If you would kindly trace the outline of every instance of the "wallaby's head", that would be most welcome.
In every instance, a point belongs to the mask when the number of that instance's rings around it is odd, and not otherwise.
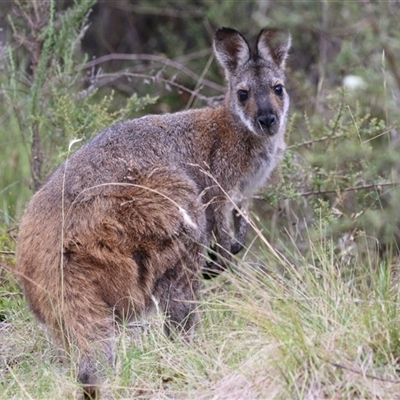
[[[229,28],[221,28],[216,32],[214,42],[214,52],[219,62],[224,69],[228,83],[227,101],[230,109],[251,132],[258,135],[273,135],[284,132],[289,104],[289,98],[284,86],[285,82],[284,72],[286,60],[291,41],[289,34],[284,40],[277,42],[277,32],[273,30],[262,30],[258,37],[255,50],[251,49],[242,35],[236,30]]]

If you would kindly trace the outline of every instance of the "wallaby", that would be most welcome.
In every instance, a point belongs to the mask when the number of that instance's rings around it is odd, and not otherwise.
[[[161,115],[150,115],[116,124],[104,130],[81,147],[62,164],[28,203],[20,225],[16,266],[15,271],[23,287],[29,306],[38,319],[48,326],[56,340],[78,364],[78,380],[82,383],[85,398],[98,398],[102,364],[114,365],[113,340],[116,322],[139,316],[153,308],[156,303],[165,315],[165,330],[168,335],[177,330],[189,340],[196,322],[196,302],[203,269],[210,268],[211,274],[227,265],[232,253],[239,252],[245,235],[245,217],[248,201],[256,189],[264,183],[284,151],[284,136],[289,100],[285,87],[284,69],[290,43],[290,35],[276,43],[276,31],[261,30],[254,52],[240,33],[230,28],[221,28],[216,32],[213,44],[215,56],[225,71],[227,86],[226,100],[219,106]],[[206,268],[205,254],[212,244],[212,257]],[[233,224],[237,237],[232,237],[230,228]]]

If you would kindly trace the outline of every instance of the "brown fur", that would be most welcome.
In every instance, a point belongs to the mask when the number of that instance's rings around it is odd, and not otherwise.
[[[167,317],[165,330],[167,334],[177,329],[189,338],[196,322],[195,302],[204,261],[205,248],[214,242],[214,262],[207,265],[212,270],[223,269],[231,254],[239,251],[245,235],[245,222],[234,209],[233,201],[246,212],[249,197],[265,180],[277,162],[284,147],[284,134],[288,104],[287,93],[277,94],[276,86],[284,83],[283,67],[290,41],[271,47],[272,36],[267,30],[260,33],[256,52],[251,52],[245,39],[235,30],[223,28],[217,31],[214,46],[217,58],[225,70],[228,82],[228,90],[225,103],[219,107],[194,110],[172,114],[147,116],[115,125],[103,131],[73,154],[50,178],[28,203],[20,227],[16,273],[22,285],[30,307],[36,316],[51,329],[55,338],[79,365],[78,378],[83,384],[86,398],[98,397],[98,377],[104,364],[113,365],[114,321],[129,319],[150,310],[155,300]],[[238,101],[238,89],[248,91],[248,100]],[[232,217],[237,239],[232,240],[229,228]]]

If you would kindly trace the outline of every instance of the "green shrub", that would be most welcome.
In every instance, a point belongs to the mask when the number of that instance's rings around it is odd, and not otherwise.
[[[61,162],[70,141],[77,138],[87,139],[103,128],[119,120],[132,116],[148,104],[154,103],[155,99],[147,96],[141,98],[134,94],[116,105],[113,90],[98,92],[96,85],[96,76],[86,76],[82,67],[87,59],[80,49],[80,42],[87,28],[87,17],[95,0],[76,0],[71,7],[63,9],[60,4],[54,0],[41,0],[34,2],[14,2],[8,21],[10,28],[10,38],[2,55],[4,78],[0,80],[0,94],[2,98],[2,108],[6,115],[0,129],[0,140],[7,146],[1,146],[0,155],[2,173],[1,182],[1,218],[9,223],[12,217],[20,214],[29,193],[26,186],[36,191],[54,167]]]

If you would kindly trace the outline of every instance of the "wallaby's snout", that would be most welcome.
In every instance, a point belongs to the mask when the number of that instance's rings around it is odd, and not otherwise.
[[[271,108],[269,109],[264,110],[260,109],[258,114],[256,122],[258,123],[261,130],[264,134],[274,135],[278,130],[279,125],[279,121],[278,116],[277,116],[275,111]]]
[[[267,113],[265,114],[261,114],[257,119],[258,123],[260,124],[261,128],[262,129],[266,128],[270,134],[271,133],[273,132],[270,132],[270,128],[276,123],[276,116],[272,113]]]
[[[283,129],[281,122],[285,120],[289,102],[288,97],[282,84],[278,83],[271,88],[262,88],[258,97],[258,106],[257,123],[264,134],[274,135]]]

